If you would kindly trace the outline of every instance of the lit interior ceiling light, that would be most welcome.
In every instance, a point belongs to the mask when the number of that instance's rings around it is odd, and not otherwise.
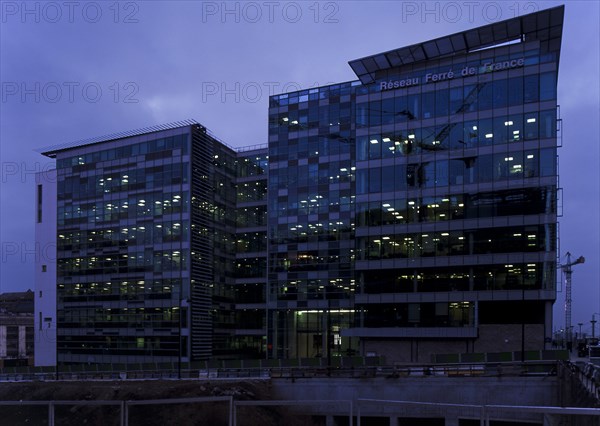
[[[413,134],[409,134],[408,137],[410,139],[414,139],[415,137],[415,135]]]
[[[387,142],[386,143],[391,141],[392,140],[388,137],[384,137],[382,140],[383,142]]]
[[[532,154],[528,155],[527,154],[527,159],[533,159],[534,157],[534,155]]]
[[[512,157],[505,157],[504,161],[513,161],[514,158]]]
[[[369,141],[371,142],[369,143],[374,144],[378,144],[378,140],[377,139],[373,139]]]
[[[514,124],[513,121],[507,121],[505,122],[504,123],[505,126],[510,126]]]
[[[536,121],[536,119],[534,118],[528,118],[527,121],[527,123],[535,123]]]
[[[472,128],[473,130],[477,130],[478,129],[477,126],[473,126]]]
[[[485,138],[492,138],[493,136],[493,134],[491,133],[489,133],[485,135]]]

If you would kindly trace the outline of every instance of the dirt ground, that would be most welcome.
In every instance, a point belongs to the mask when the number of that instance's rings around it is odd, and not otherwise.
[[[128,381],[44,382],[0,382],[0,401],[91,401],[127,401],[218,396],[232,396],[237,400],[271,400],[270,382],[261,380],[235,381],[148,380],[140,381],[126,380]],[[129,405],[129,426],[175,426],[186,425],[227,426],[229,417],[229,404],[225,402],[205,402],[191,404]],[[55,426],[103,426],[120,424],[120,406],[94,406],[90,404],[82,406],[72,405],[55,405]],[[263,407],[238,407],[237,424],[241,426],[279,426],[308,426],[324,424],[320,419],[290,415],[285,408]],[[0,424],[8,426],[31,425],[48,425],[48,406],[0,405]]]

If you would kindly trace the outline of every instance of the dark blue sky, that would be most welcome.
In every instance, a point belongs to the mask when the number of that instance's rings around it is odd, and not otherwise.
[[[34,246],[34,172],[51,168],[53,162],[33,151],[39,147],[189,118],[198,120],[233,147],[267,143],[268,95],[356,79],[347,61],[561,4],[557,2],[419,2],[381,1],[299,2],[163,2],[159,1],[105,2],[24,2],[1,1],[0,6],[0,78],[2,92],[0,102],[0,292],[33,289],[33,258],[46,252]],[[600,312],[600,163],[599,144],[600,96],[599,88],[600,16],[599,1],[568,1],[566,7],[559,81],[559,100],[564,129],[560,154],[560,186],[564,188],[563,215],[560,221],[560,245],[562,257],[569,250],[574,256],[585,255],[586,263],[573,268],[573,324],[585,323],[583,330],[590,332],[591,313]],[[560,287],[555,308],[555,328],[564,324],[564,293]]]

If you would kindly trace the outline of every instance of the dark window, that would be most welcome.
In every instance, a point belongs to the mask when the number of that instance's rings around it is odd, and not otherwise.
[[[485,110],[493,108],[493,82],[482,83],[480,90],[478,94],[478,106],[479,110]]]
[[[449,111],[449,90],[441,90],[436,93],[436,99],[435,106],[436,116],[443,116],[448,115]]]
[[[369,170],[369,191],[372,193],[380,192],[381,190],[381,169],[379,168],[374,168]]]
[[[540,101],[543,101],[556,99],[556,77],[554,71],[549,73],[545,73],[540,75]]]
[[[382,112],[381,101],[373,101],[369,102],[369,126],[377,126],[381,125],[381,118]]]
[[[424,119],[431,118],[435,116],[435,92],[428,92],[422,94],[422,116]]]
[[[507,84],[507,80],[505,79],[503,80],[498,80],[494,81],[493,88],[493,93],[494,97],[493,102],[493,107],[495,108],[506,107],[508,102]]]
[[[524,76],[524,102],[526,103],[533,102],[537,102],[539,99],[539,83],[537,75]]]
[[[37,222],[40,223],[42,222],[42,185],[40,184],[41,185],[37,185]]]
[[[518,105],[523,102],[523,77],[517,77],[509,79],[508,84],[508,102],[509,106]]]

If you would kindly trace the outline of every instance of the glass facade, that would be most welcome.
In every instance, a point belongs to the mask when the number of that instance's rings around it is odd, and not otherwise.
[[[236,238],[234,251],[236,255],[235,276],[235,284],[233,288],[233,295],[236,311],[234,320],[235,332],[229,343],[232,351],[245,358],[266,358],[266,313],[267,247],[267,201],[268,153],[265,146],[259,148],[255,147],[239,151],[237,155],[237,176]]]
[[[266,353],[265,300],[267,249],[267,185],[268,155],[265,147],[236,151],[211,136],[204,127],[195,122],[184,125],[176,123],[147,131],[48,151],[44,154],[57,159],[57,271],[58,363],[110,363],[185,362],[213,358],[264,358]]]
[[[540,12],[534,29],[530,20],[521,18],[350,62],[361,80],[270,97],[269,117],[269,257],[268,338],[271,357],[304,357],[361,353],[394,351],[390,339],[402,340],[413,345],[428,341],[442,352],[458,339],[465,339],[471,351],[482,338],[483,325],[498,325],[499,337],[510,313],[501,306],[529,307],[526,322],[540,332],[540,340],[530,344],[541,349],[551,333],[551,307],[555,297],[557,237],[557,78],[562,8]],[[513,37],[515,27],[521,31]]]
[[[57,268],[58,362],[138,362],[189,359],[189,332],[188,303],[190,283],[190,129],[180,129],[140,141],[142,138],[89,146],[57,153]]]
[[[356,95],[349,85],[337,85],[331,87],[316,89],[291,99],[278,97],[287,101],[289,105],[270,108],[269,144],[269,184],[268,197],[269,231],[268,321],[271,357],[302,357],[325,356],[328,338],[332,343],[337,356],[357,350],[357,339],[341,339],[340,330],[350,325],[356,282],[353,269],[355,258],[354,226],[355,218],[355,139],[352,127]],[[272,105],[278,101],[271,97]]]

